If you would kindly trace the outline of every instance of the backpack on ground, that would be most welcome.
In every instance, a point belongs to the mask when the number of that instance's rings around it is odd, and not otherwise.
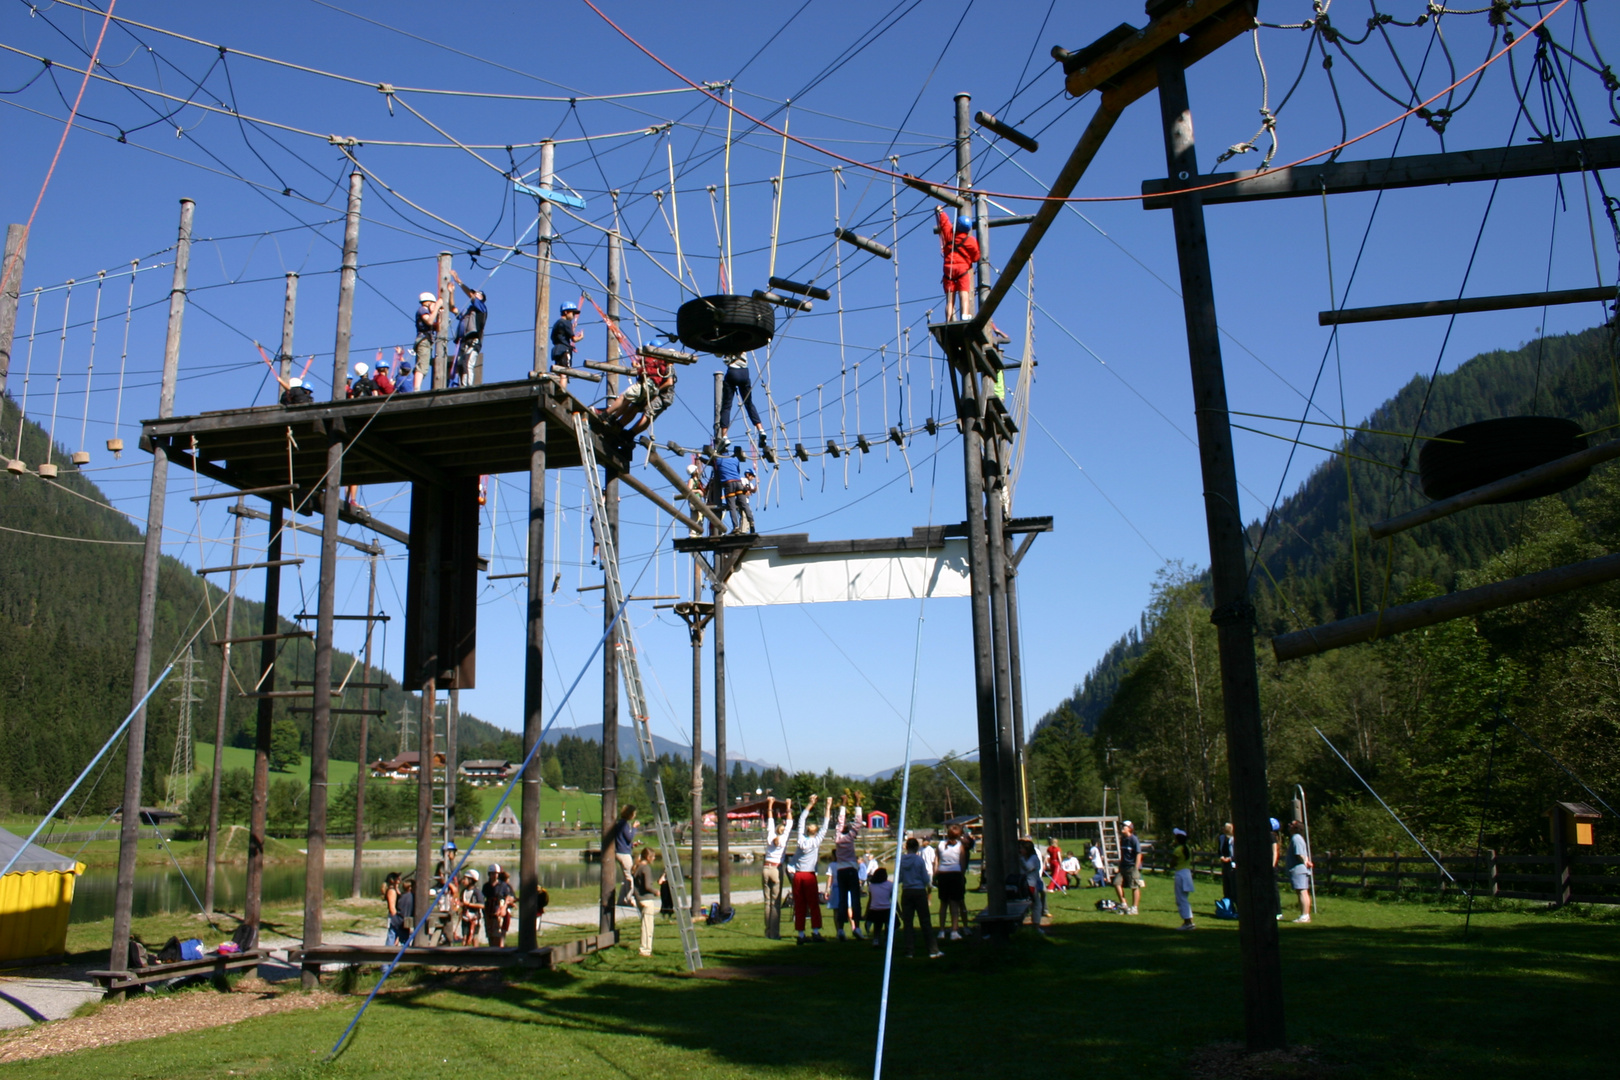
[[[1214,913],[1214,918],[1225,920],[1237,920],[1238,914],[1234,902],[1229,898],[1223,897],[1216,901]]]
[[[1097,901],[1095,906],[1098,911],[1109,912],[1117,910],[1119,906],[1117,902],[1112,899],[1104,898]]]

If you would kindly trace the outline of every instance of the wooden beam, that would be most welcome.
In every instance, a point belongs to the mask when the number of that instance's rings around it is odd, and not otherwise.
[[[1342,193],[1526,177],[1620,167],[1620,135],[1575,142],[1541,143],[1371,160],[1331,162],[1273,169],[1207,174],[1198,178],[1198,186],[1222,184],[1199,192],[1205,205]],[[1169,192],[1186,184],[1161,178],[1142,182],[1144,209],[1164,209],[1170,207]]]
[[[1620,440],[1614,440],[1524,471],[1448,498],[1436,501],[1402,515],[1369,525],[1369,536],[1375,541],[1477,505],[1498,501],[1543,483],[1620,457]]]
[[[1071,54],[1054,48],[1053,57],[1065,63],[1066,91],[1075,98],[1093,89],[1106,89],[1124,82],[1144,68],[1151,76],[1154,68],[1153,56],[1162,45],[1178,41],[1181,34],[1190,33],[1203,22],[1227,13],[1233,7],[1243,8],[1248,20],[1243,30],[1254,28],[1252,0],[1188,0],[1188,2],[1171,8],[1145,28],[1133,31],[1127,24],[1117,28],[1091,47]],[[1098,47],[1111,41],[1116,43],[1095,55]],[[1158,84],[1155,76],[1148,86],[1148,91]],[[1188,57],[1185,62],[1190,63],[1198,57]]]
[[[1324,311],[1318,313],[1319,325],[1326,326],[1412,318],[1593,302],[1607,302],[1616,299],[1616,285],[1586,288],[1453,299]]]
[[[1601,557],[1390,608],[1275,637],[1271,643],[1279,663],[1444,622],[1620,579],[1620,553]]]
[[[379,521],[365,509],[340,503],[339,512],[339,519],[346,523],[358,525],[397,542],[406,547],[410,546],[411,538],[409,533]]]
[[[650,501],[662,511],[690,529],[701,529],[700,522],[680,512],[669,502],[642,481],[628,473],[618,473],[618,478]]]
[[[346,443],[346,452],[356,453],[379,466],[399,472],[412,481],[426,483],[439,487],[448,487],[451,479],[446,472],[417,454],[409,454],[384,437],[369,431]]]
[[[692,492],[681,480],[679,476],[657,452],[656,448],[648,446],[648,461],[687,498],[688,502],[706,518],[724,533],[726,529],[725,524],[701,496]]]

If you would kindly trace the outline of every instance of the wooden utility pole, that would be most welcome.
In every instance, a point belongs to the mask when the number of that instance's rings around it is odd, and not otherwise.
[[[727,733],[725,665],[724,602],[725,584],[731,565],[727,556],[716,553],[714,579],[712,585],[712,618],[714,630],[714,690],[716,782],[717,892],[722,915],[731,911],[729,835],[729,780],[727,764]],[[713,459],[716,463],[726,449],[722,443],[720,416],[723,393],[723,371],[714,374]],[[717,469],[711,477],[711,483],[719,484]]]
[[[538,850],[542,768],[539,754],[535,752],[543,731],[543,624],[546,587],[544,568],[547,447],[547,421],[539,399],[532,407],[527,542],[526,621],[523,750],[529,764],[521,780],[519,878],[519,950],[532,950],[537,945],[538,901]],[[537,288],[537,305],[534,331],[536,372],[544,371],[544,346],[548,323],[548,285]],[[549,179],[549,142],[543,148],[542,179]],[[549,273],[549,261],[543,257],[540,266],[542,278]],[[547,233],[544,210],[541,233]],[[549,395],[552,389],[547,385],[542,392]]]
[[[221,779],[230,678],[231,642],[238,571],[234,569],[230,573],[223,623],[223,632],[220,636],[221,662],[218,695],[218,705],[214,743],[206,844],[203,906],[205,915],[215,911],[215,892],[220,814]],[[235,566],[239,563],[243,516],[237,513],[235,520],[230,565]],[[245,497],[239,496],[236,503],[238,511],[245,505]]]
[[[118,972],[127,971],[140,817],[140,805],[145,751],[147,711],[143,704],[150,682],[165,507],[168,455],[162,444],[154,443],[147,530],[144,541],[136,629],[132,702],[139,705],[128,729],[119,855],[109,969]],[[160,419],[173,415],[182,327],[184,318],[194,204],[191,199],[182,199],[170,300],[158,412]]]
[[[450,333],[450,309],[454,301],[453,283],[450,274],[452,263],[452,252],[442,250],[438,255],[437,264],[438,320],[433,352],[432,390],[446,389],[448,376],[448,345]]]
[[[262,885],[267,829],[268,776],[275,700],[264,694],[275,689],[275,672],[278,649],[280,567],[284,514],[282,501],[272,501],[269,512],[264,594],[261,627],[262,637],[259,676],[253,690],[258,693],[244,908],[244,923],[252,928],[252,946],[257,946],[262,900]],[[296,491],[287,493],[286,498],[296,504]]]
[[[425,904],[433,867],[433,761],[436,751],[435,744],[439,674],[448,659],[440,655],[441,577],[444,555],[444,532],[442,515],[438,512],[418,513],[417,505],[439,507],[442,502],[440,487],[425,483],[412,483],[412,550],[420,549],[421,583],[417,636],[421,667],[414,675],[419,681],[417,828],[414,878],[417,904]]]
[[[363,896],[362,868],[365,839],[365,802],[366,786],[369,770],[368,752],[370,712],[370,670],[375,616],[377,556],[374,552],[368,558],[368,601],[361,687],[361,707],[358,745],[355,802],[354,849],[351,878],[351,894],[355,899]]]
[[[13,345],[16,315],[25,260],[28,235],[27,227],[22,224],[8,224],[3,259],[0,263],[0,276],[4,277],[4,289],[0,293],[0,394],[5,393]]]
[[[535,326],[533,352],[532,375],[537,376],[549,369],[549,336],[551,293],[551,260],[552,248],[551,203],[542,197],[538,202],[537,237],[537,275],[535,301]],[[550,191],[553,182],[555,144],[549,139],[540,145],[540,167],[536,185],[543,191]]]
[[[332,658],[339,517],[342,498],[342,462],[347,434],[336,422],[328,426],[327,463],[322,494],[322,528],[314,654],[308,819],[304,908],[303,944],[307,948],[321,944],[324,906],[329,756],[332,698]],[[357,268],[363,174],[357,170],[350,175],[333,362],[332,401],[345,399]],[[318,986],[318,972],[305,970],[301,976],[305,989]]]
[[[280,381],[284,387],[292,376],[294,319],[299,275],[294,272],[287,272],[286,277],[283,323],[280,349],[278,357]]]
[[[609,848],[608,835],[619,813],[618,773],[619,761],[619,638],[615,612],[604,588],[604,621],[607,634],[603,649],[602,725],[603,785],[601,804],[601,907],[599,917],[599,932],[613,931],[616,924],[616,897],[620,875],[620,866]],[[606,316],[611,325],[607,329],[604,355],[610,364],[619,361],[619,345],[614,331],[619,315],[619,293],[622,263],[622,251],[619,234],[615,230],[608,235],[608,265],[606,281]],[[596,524],[610,535],[617,551],[619,532],[619,484],[612,470],[604,467],[604,504],[606,520]],[[616,398],[619,388],[619,376],[608,372],[606,379],[608,400]],[[631,792],[626,797],[633,806],[637,793]]]
[[[702,911],[702,888],[701,884],[704,778],[702,760],[703,735],[702,689],[703,631],[709,617],[701,610],[702,573],[698,562],[702,557],[700,553],[693,553],[693,581],[691,610],[686,618],[692,650],[692,750],[691,773],[691,863],[688,878],[691,914],[696,915]]]
[[[1198,191],[1173,196],[1172,209],[1189,350],[1210,551],[1210,568],[1214,606],[1211,620],[1217,626],[1236,850],[1240,937],[1247,1044],[1251,1052],[1284,1046],[1286,1034],[1277,927],[1270,914],[1274,903],[1265,751],[1254,646],[1254,609],[1248,597],[1248,570],[1203,209]],[[1192,187],[1200,183],[1180,44],[1171,42],[1155,54],[1168,174],[1172,183]]]
[[[454,841],[456,800],[455,784],[457,765],[457,729],[459,710],[459,688],[452,687],[448,695],[445,749],[445,781],[443,831],[443,842],[440,849]]]

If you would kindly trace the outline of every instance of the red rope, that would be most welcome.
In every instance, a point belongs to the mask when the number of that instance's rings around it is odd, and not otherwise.
[[[1253,174],[1194,187],[1180,188],[1164,194],[1180,194],[1210,190],[1239,183],[1272,172],[1297,166],[1331,154],[1371,137],[1427,107],[1481,73],[1538,30],[1571,1],[1562,0],[1554,8],[1479,66],[1429,98],[1360,135],[1287,164]],[[877,174],[904,180],[908,175],[848,157],[775,127],[753,116],[679,72],[610,19],[592,0],[582,1],[632,45],[675,77],[752,123],[818,153]],[[1151,197],[1146,194],[1055,198],[1051,196],[989,191],[967,187],[963,194],[982,194],[992,198],[1071,203],[1139,201]]]
[[[49,185],[72,127],[92,74],[98,61],[99,52],[112,17],[116,0],[110,0],[98,38],[85,71],[84,77],[64,127],[59,143],[41,186],[23,232],[23,244],[27,241],[31,228]],[[6,263],[0,275],[0,295],[4,295],[8,289],[13,270],[17,260],[13,259]]]

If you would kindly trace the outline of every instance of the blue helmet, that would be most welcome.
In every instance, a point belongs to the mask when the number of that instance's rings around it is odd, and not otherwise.
[[[956,232],[969,232],[973,231],[974,225],[972,218],[966,215],[961,215],[956,219],[955,228]]]

